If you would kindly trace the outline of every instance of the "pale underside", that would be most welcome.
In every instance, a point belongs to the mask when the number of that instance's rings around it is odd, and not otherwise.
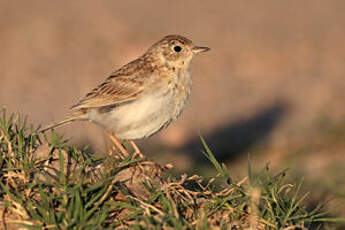
[[[167,127],[170,123],[178,117],[184,108],[190,92],[191,84],[191,77],[188,71],[180,71],[171,78],[170,84],[157,83],[156,87],[153,87],[152,90],[142,92],[137,99],[126,101],[121,103],[117,103],[99,107],[88,108],[84,116],[87,120],[95,123],[112,132],[120,139],[129,140],[139,139],[151,136],[163,128]]]

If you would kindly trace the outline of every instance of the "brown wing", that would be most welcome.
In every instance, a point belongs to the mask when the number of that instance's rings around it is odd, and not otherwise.
[[[71,107],[71,110],[75,110],[108,106],[130,101],[136,99],[142,93],[144,89],[144,85],[145,71],[142,70],[142,68],[138,68],[141,64],[139,60],[136,60],[124,66],[116,72],[111,76],[106,79],[106,81],[94,89],[89,93],[77,104]]]

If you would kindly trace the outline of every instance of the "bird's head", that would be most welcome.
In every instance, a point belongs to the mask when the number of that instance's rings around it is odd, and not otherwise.
[[[180,35],[168,35],[153,45],[148,51],[149,54],[157,56],[162,61],[170,66],[174,66],[187,67],[194,56],[197,54],[211,50],[207,47],[201,47],[194,45],[192,41]]]

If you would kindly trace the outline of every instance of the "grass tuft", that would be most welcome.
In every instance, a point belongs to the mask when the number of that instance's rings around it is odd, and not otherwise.
[[[232,179],[226,166],[218,162],[202,137],[200,137],[205,149],[204,154],[219,173],[215,176],[207,179],[197,175],[183,175],[179,178],[175,178],[169,174],[168,167],[159,166],[153,162],[135,155],[126,158],[112,150],[110,155],[89,154],[87,148],[81,149],[69,145],[66,139],[54,132],[49,136],[38,134],[32,125],[28,125],[26,117],[12,114],[8,116],[4,108],[0,117],[0,229],[15,229],[19,227],[30,229],[194,229],[307,229],[312,227],[316,229],[324,228],[331,223],[345,221],[340,218],[330,218],[323,208],[326,203],[321,203],[312,210],[308,210],[302,205],[308,194],[300,194],[301,182],[296,185],[286,183],[286,169],[272,176],[268,166],[257,173],[252,172],[250,159],[248,159],[248,177],[236,182]]]

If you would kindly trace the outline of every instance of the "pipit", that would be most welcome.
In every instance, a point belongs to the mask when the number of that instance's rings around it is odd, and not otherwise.
[[[64,120],[53,124],[41,130],[43,132],[54,127],[74,121],[89,121],[97,124],[103,127],[107,132],[110,138],[123,154],[127,156],[129,155],[127,151],[122,145],[120,140],[128,140],[131,144],[136,152],[141,153],[133,140],[148,137],[156,133],[169,125],[172,121],[176,120],[184,108],[191,90],[192,81],[189,66],[194,55],[211,50],[207,47],[201,47],[194,45],[192,41],[180,35],[168,35],[154,44],[139,58],[125,65],[116,71],[101,84],[90,92],[75,105],[70,108],[70,113]]]

